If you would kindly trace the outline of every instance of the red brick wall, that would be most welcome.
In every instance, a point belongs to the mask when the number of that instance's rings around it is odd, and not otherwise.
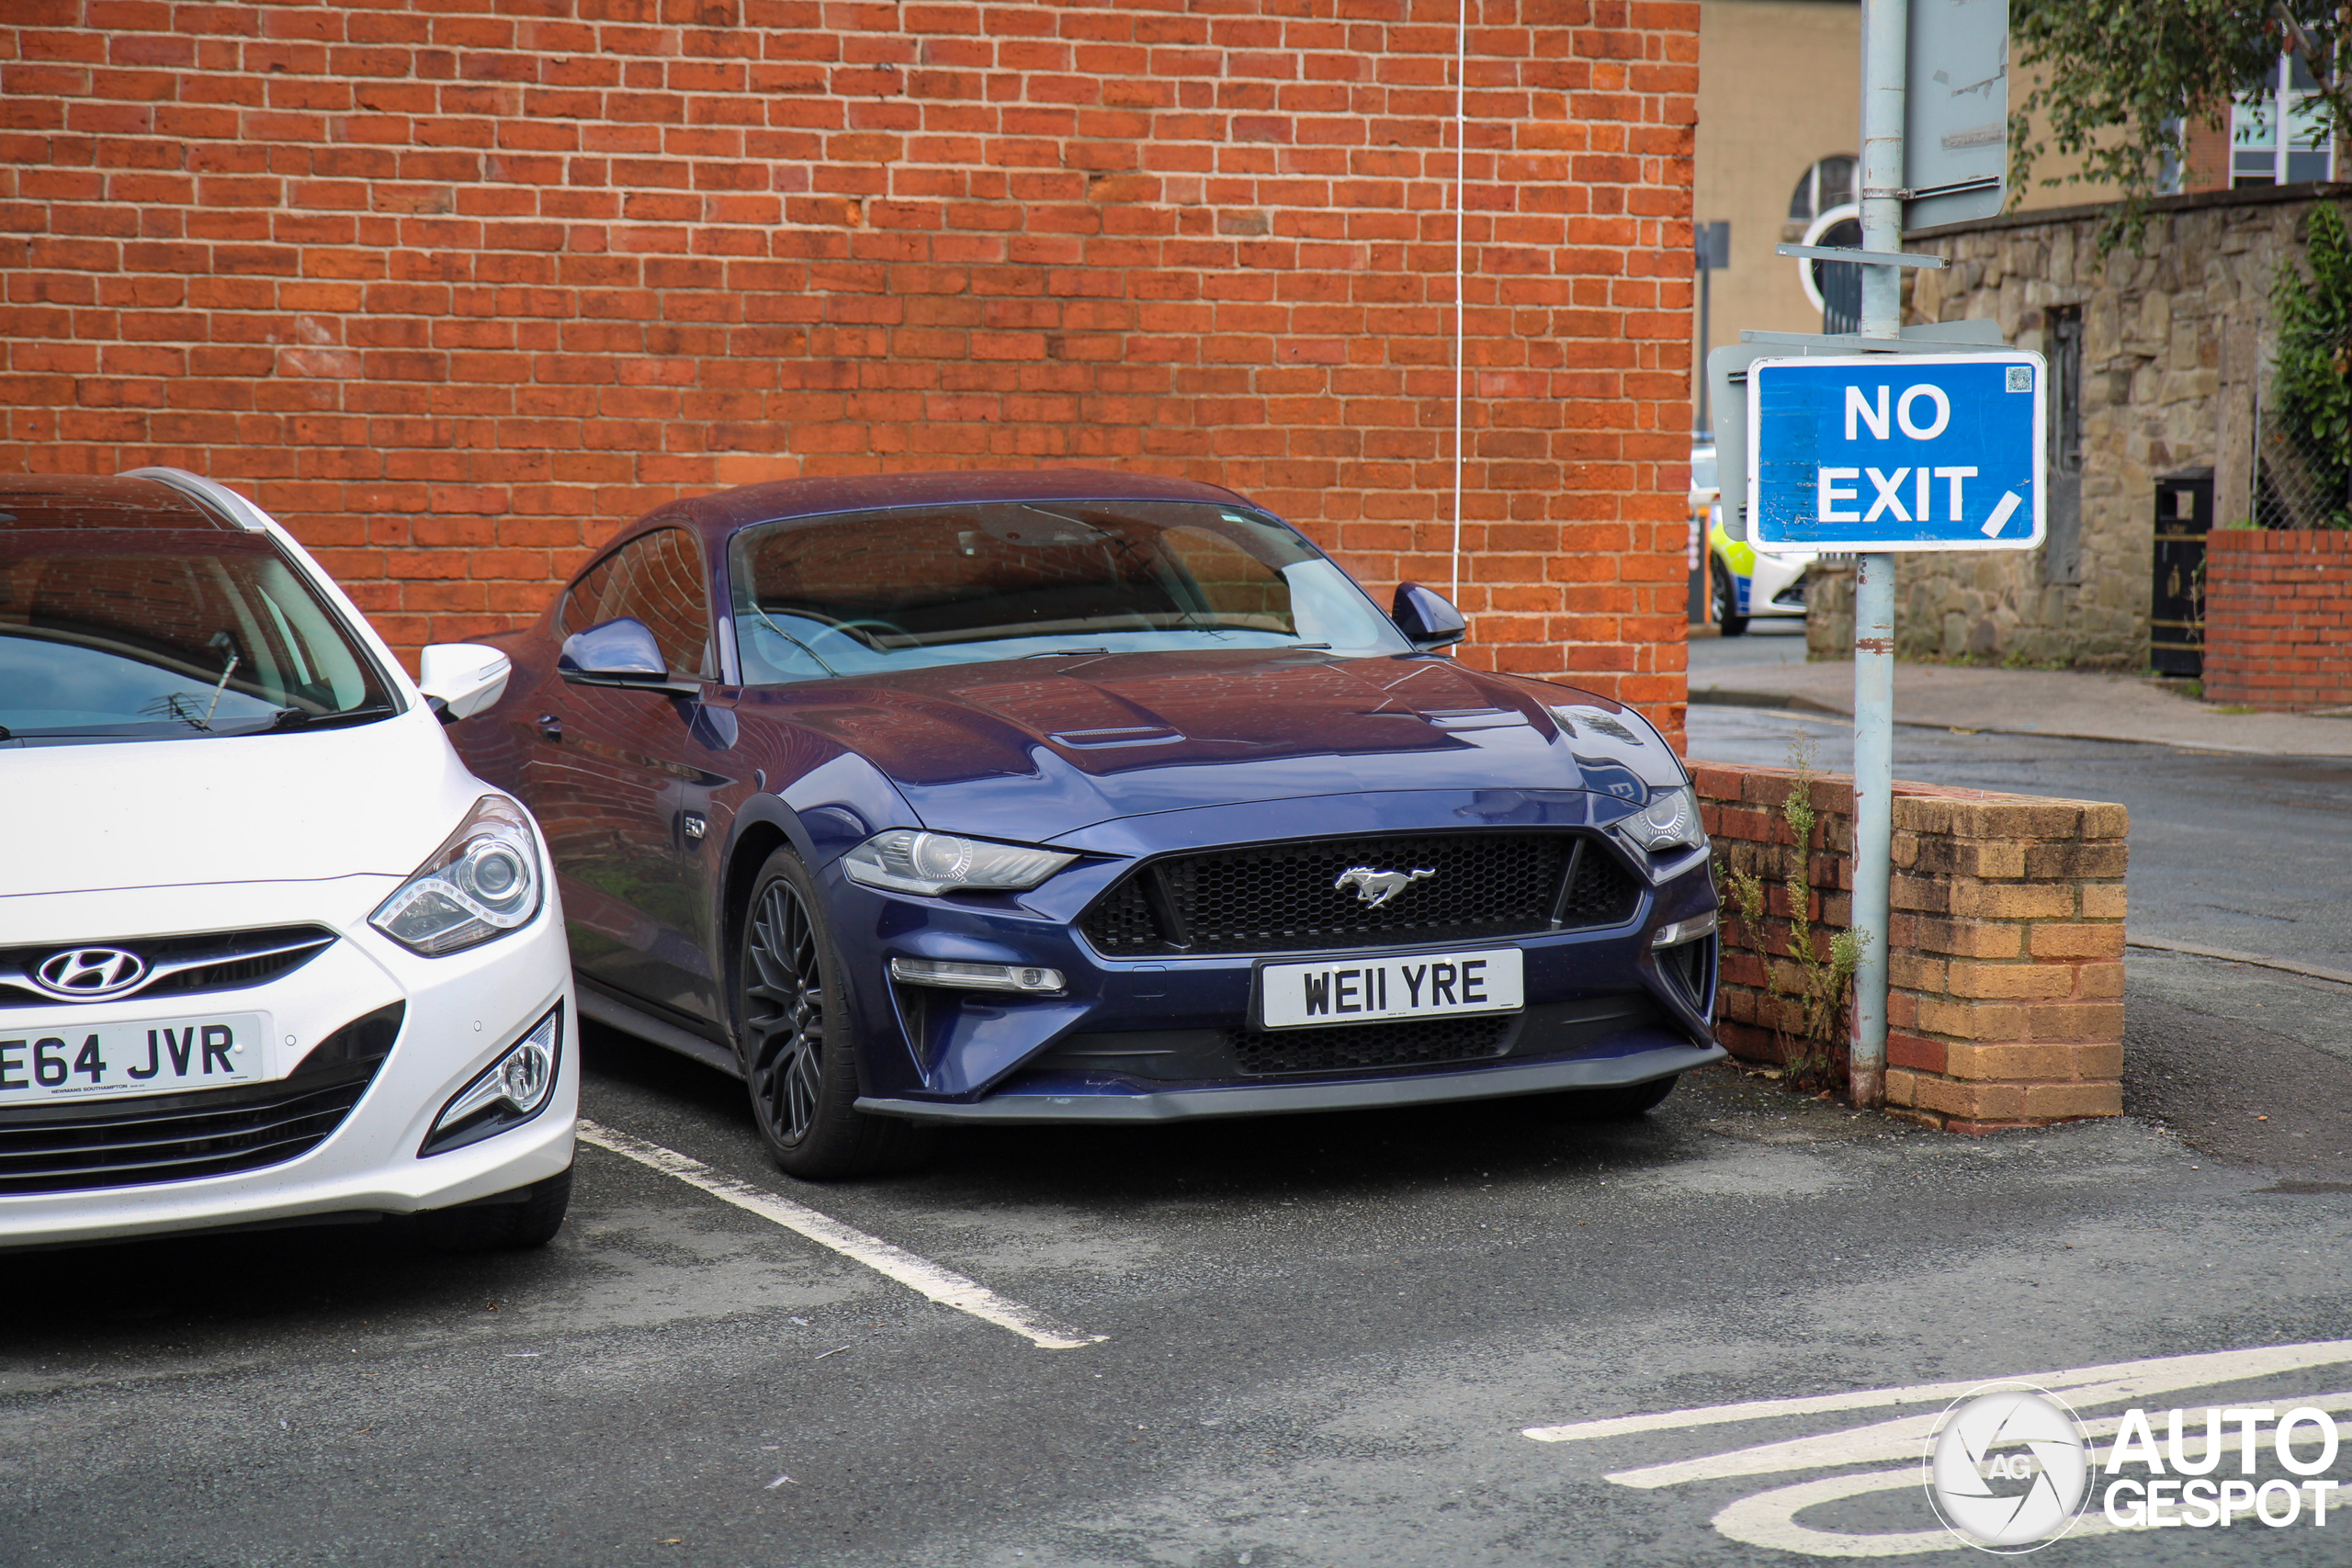
[[[2203,690],[2208,700],[2279,710],[2352,705],[2352,531],[2217,529],[2208,536]]]
[[[550,0],[545,5],[167,5],[148,0],[15,0],[0,27],[0,241],[10,406],[0,469],[87,472],[173,462],[246,488],[316,547],[399,647],[469,634],[526,616],[615,525],[677,494],[802,472],[1077,463],[1148,468],[1232,484],[1304,525],[1376,590],[1407,576],[1444,585],[1453,515],[1453,6],[1387,0],[1096,5],[809,4],[803,0]],[[1697,8],[1690,0],[1480,0],[1469,28],[1464,585],[1477,661],[1589,683],[1680,729],[1690,175]]]
[[[1995,794],[1897,781],[1893,813],[1886,1106],[1894,1113],[1956,1132],[1975,1133],[2120,1112],[2128,813],[2121,805]],[[1781,1036],[1802,1037],[1801,972],[1792,954],[1790,876],[1799,854],[1781,808],[1797,779],[1792,770],[1692,761],[1691,772],[1721,865],[1764,880],[1769,901],[1754,928],[1726,897],[1717,1006],[1716,1034],[1728,1050],[1749,1060],[1782,1061]],[[1815,824],[1804,853],[1803,880],[1817,953],[1851,920],[1852,779],[1826,774],[1810,784]]]

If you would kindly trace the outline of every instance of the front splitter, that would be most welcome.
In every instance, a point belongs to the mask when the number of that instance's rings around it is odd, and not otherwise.
[[[933,1122],[1009,1124],[1157,1122],[1376,1109],[1583,1089],[1618,1088],[1650,1082],[1724,1058],[1724,1048],[1712,1044],[1657,1048],[1621,1056],[1548,1062],[1354,1083],[1293,1084],[1163,1090],[1142,1094],[1065,1095],[1001,1093],[969,1104],[889,1098],[860,1098],[854,1103],[861,1112]]]

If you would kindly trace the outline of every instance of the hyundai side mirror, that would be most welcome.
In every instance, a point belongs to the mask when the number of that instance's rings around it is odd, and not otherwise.
[[[565,638],[559,654],[558,672],[565,682],[583,685],[623,687],[660,691],[675,695],[700,695],[699,682],[672,680],[655,636],[643,623],[632,617],[621,617],[586,628]]]
[[[1393,601],[1392,619],[1419,651],[1433,651],[1464,640],[1467,634],[1467,620],[1446,597],[1417,583],[1406,582],[1398,585]]]
[[[429,644],[421,653],[418,688],[443,724],[452,724],[491,707],[503,696],[513,668],[508,654],[484,644]]]

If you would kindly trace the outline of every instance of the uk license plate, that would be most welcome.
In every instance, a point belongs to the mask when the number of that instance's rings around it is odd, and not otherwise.
[[[1264,964],[1259,971],[1259,1024],[1267,1030],[1450,1016],[1518,1011],[1523,1007],[1522,953],[1510,947],[1491,950]]]
[[[72,1027],[51,1024],[35,1030],[0,1026],[0,1105],[175,1092],[249,1082],[265,1077],[269,1017],[259,1013],[229,1013]]]

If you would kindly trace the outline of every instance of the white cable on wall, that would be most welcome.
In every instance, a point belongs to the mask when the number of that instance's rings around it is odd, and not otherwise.
[[[1454,135],[1456,160],[1454,201],[1455,218],[1453,282],[1455,296],[1453,355],[1453,398],[1452,585],[1451,596],[1458,606],[1461,599],[1464,454],[1464,387],[1466,371],[1464,323],[1464,207],[1466,182],[1465,103],[1466,75],[1466,27],[1468,0],[1458,0],[1455,73]]]

